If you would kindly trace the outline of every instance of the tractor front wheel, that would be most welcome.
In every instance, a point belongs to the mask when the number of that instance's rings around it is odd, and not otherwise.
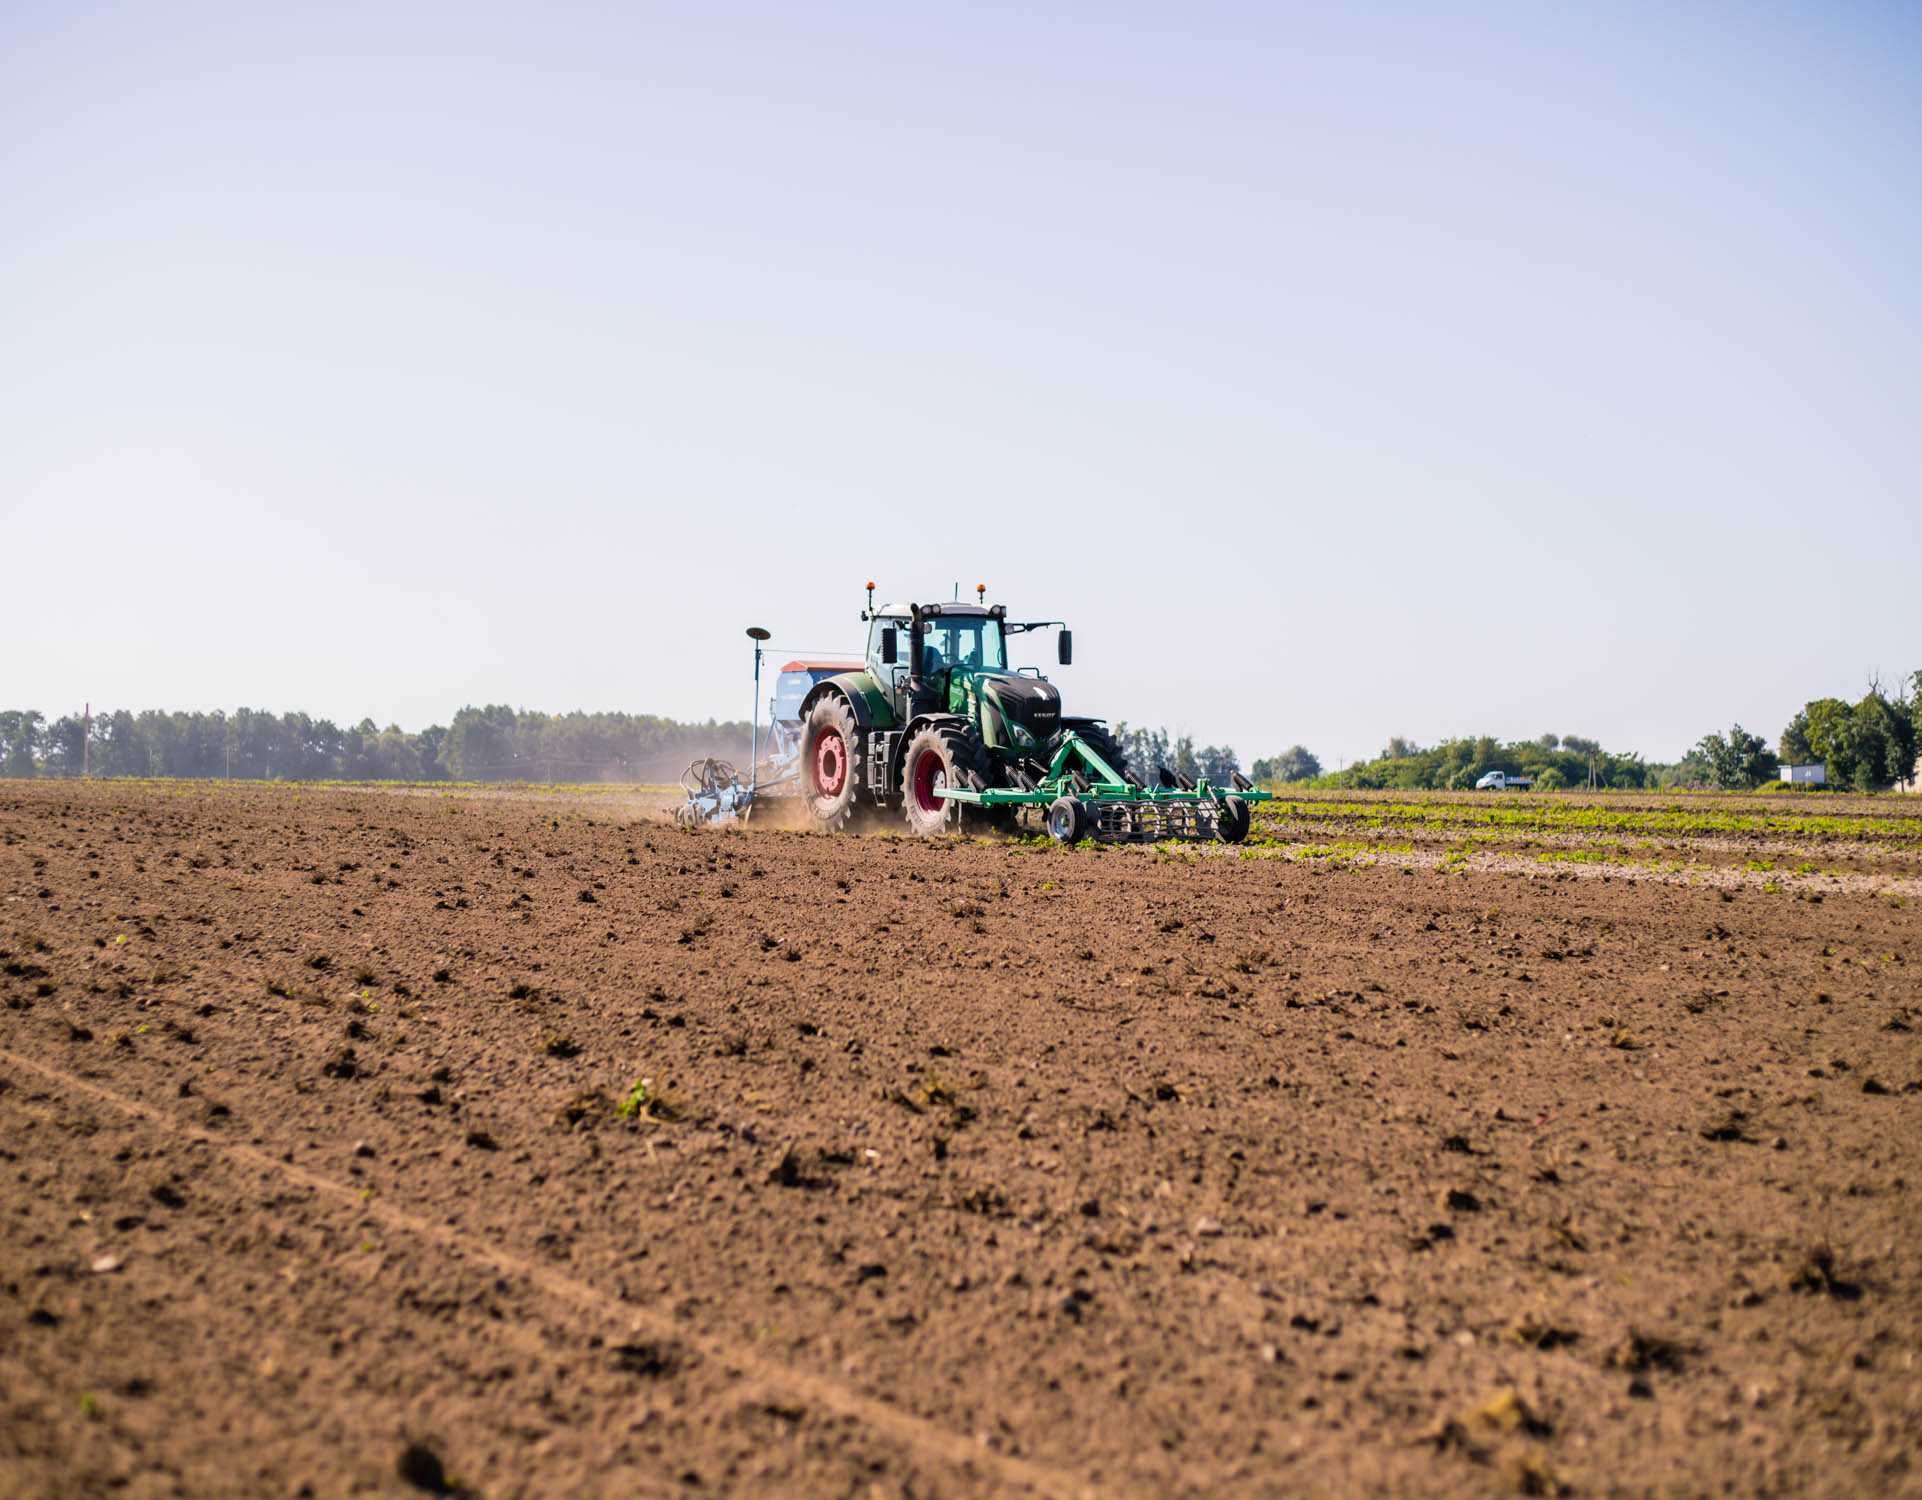
[[[940,795],[941,790],[951,786],[979,790],[987,784],[984,773],[985,752],[969,730],[940,723],[920,730],[909,744],[902,763],[902,800],[908,829],[919,835],[935,835],[952,830],[963,814],[963,804]]]
[[[818,829],[828,832],[842,831],[852,819],[859,778],[859,732],[852,711],[841,697],[830,695],[817,702],[804,725],[800,759],[800,783],[806,810]]]

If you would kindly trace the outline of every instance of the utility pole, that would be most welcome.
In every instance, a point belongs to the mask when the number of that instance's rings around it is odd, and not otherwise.
[[[91,713],[89,700],[85,705],[83,711],[83,779],[90,776]]]

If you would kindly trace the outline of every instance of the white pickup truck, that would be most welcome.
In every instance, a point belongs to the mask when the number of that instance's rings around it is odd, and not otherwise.
[[[1475,784],[1475,790],[1528,790],[1532,784],[1532,780],[1527,777],[1509,775],[1500,771],[1490,771],[1478,779]]]

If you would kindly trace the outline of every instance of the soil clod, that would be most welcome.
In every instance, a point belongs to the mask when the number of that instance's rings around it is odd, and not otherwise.
[[[419,1490],[433,1494],[447,1494],[453,1492],[442,1461],[432,1449],[421,1443],[409,1443],[396,1459],[396,1473],[403,1482]]]

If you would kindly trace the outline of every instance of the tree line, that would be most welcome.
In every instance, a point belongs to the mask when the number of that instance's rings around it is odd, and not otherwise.
[[[0,710],[0,775],[10,777],[94,775],[284,780],[515,781],[672,781],[695,757],[713,755],[745,763],[750,752],[750,725],[739,722],[684,723],[656,716],[604,713],[549,714],[492,705],[463,707],[449,723],[411,732],[365,719],[346,728],[308,715],[241,708],[232,713],[122,710],[52,720],[35,710]]]
[[[1171,737],[1165,728],[1152,730],[1120,721],[1111,726],[1111,732],[1123,751],[1129,771],[1137,777],[1151,776],[1156,767],[1165,766],[1191,779],[1205,778],[1214,785],[1227,785],[1232,775],[1240,771],[1239,759],[1232,747],[1212,745],[1197,747],[1192,736],[1186,735]]]
[[[751,752],[751,725],[741,722],[682,723],[658,716],[578,712],[556,715],[491,705],[463,707],[449,723],[413,732],[364,720],[344,728],[324,718],[243,708],[234,712],[102,711],[90,719],[70,714],[50,722],[37,710],[0,710],[0,777],[79,776],[85,767],[100,776],[290,780],[671,781],[696,757],[714,755],[746,766]],[[1113,727],[1131,766],[1141,773],[1163,763],[1183,774],[1224,785],[1240,765],[1233,747],[1195,744],[1193,738],[1121,723]]]
[[[1775,748],[1740,725],[1705,736],[1676,763],[1644,762],[1639,754],[1611,752],[1589,737],[1545,734],[1531,740],[1501,742],[1489,736],[1453,738],[1428,747],[1395,735],[1376,758],[1326,774],[1315,755],[1298,745],[1254,764],[1253,779],[1268,785],[1295,783],[1321,787],[1428,789],[1467,789],[1489,771],[1531,778],[1537,788],[1594,787],[1618,789],[1700,787],[1746,790],[1777,782],[1782,765],[1823,765],[1828,786],[1876,792],[1915,780],[1918,750],[1922,750],[1922,671],[1916,671],[1901,691],[1889,692],[1873,681],[1865,697],[1854,703],[1835,697],[1812,699],[1789,720]]]
[[[1684,759],[1681,769],[1693,783],[1736,789],[1752,788],[1777,779],[1781,766],[1823,765],[1827,784],[1862,791],[1879,791],[1914,780],[1922,731],[1922,669],[1909,677],[1905,692],[1886,693],[1878,682],[1871,682],[1869,692],[1855,704],[1833,696],[1810,700],[1790,718],[1772,751],[1765,740],[1735,723],[1728,732],[1705,735]]]
[[[1534,739],[1506,742],[1487,736],[1453,738],[1428,747],[1395,735],[1376,758],[1324,774],[1317,769],[1304,775],[1276,775],[1275,780],[1309,781],[1316,786],[1367,789],[1447,790],[1472,788],[1490,770],[1530,778],[1539,789],[1592,786],[1625,789],[1659,785],[1666,767],[1643,762],[1639,754],[1606,751],[1595,739],[1546,733]],[[1288,770],[1299,771],[1302,762],[1283,760]]]
[[[714,755],[746,764],[751,728],[742,722],[683,723],[660,716],[577,712],[555,715],[489,704],[463,707],[449,723],[411,732],[365,719],[347,728],[308,715],[241,708],[234,712],[118,711],[48,720],[36,710],[0,710],[0,776],[131,776],[292,780],[671,781],[695,757]],[[1823,764],[1828,785],[1874,791],[1912,780],[1922,739],[1922,670],[1894,694],[1876,684],[1855,704],[1833,696],[1809,700],[1790,720],[1774,748],[1739,724],[1704,737],[1678,763],[1645,763],[1639,755],[1607,751],[1594,739],[1552,734],[1506,743],[1487,736],[1451,738],[1429,747],[1395,735],[1375,759],[1327,773],[1316,756],[1300,744],[1254,762],[1250,774],[1259,783],[1362,788],[1463,789],[1491,770],[1530,778],[1541,788],[1710,786],[1747,790],[1776,780],[1781,765]],[[1241,767],[1232,746],[1196,745],[1192,736],[1118,722],[1112,728],[1132,770],[1144,775],[1160,764],[1221,786]]]

